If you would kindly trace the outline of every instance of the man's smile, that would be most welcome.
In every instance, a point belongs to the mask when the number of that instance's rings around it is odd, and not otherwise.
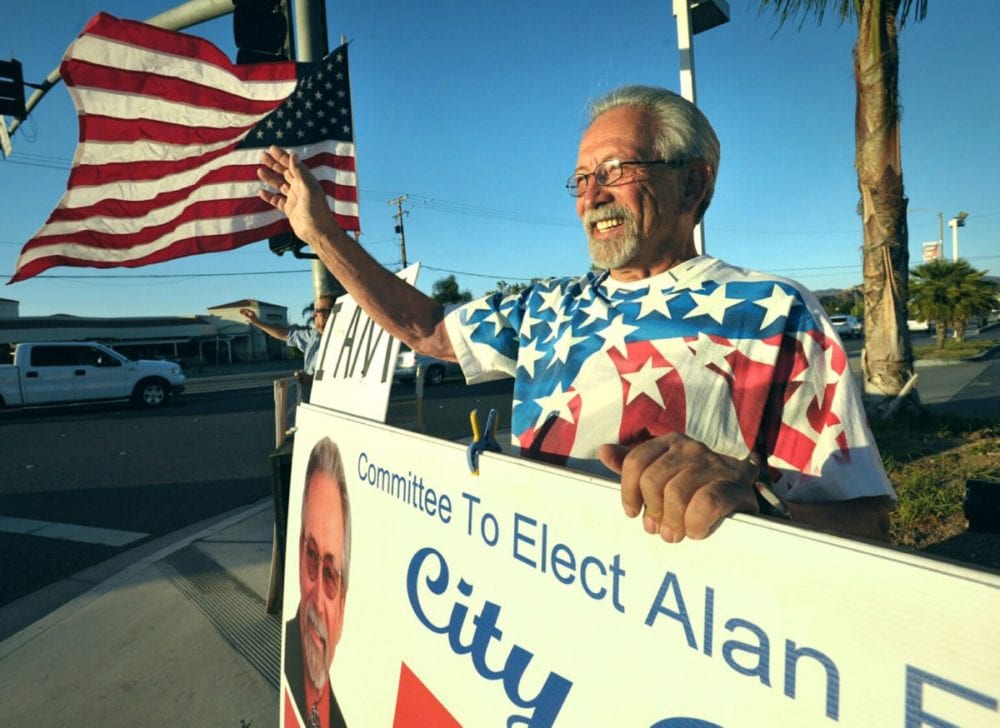
[[[596,221],[593,225],[593,228],[600,233],[604,233],[616,227],[623,225],[625,221],[622,217],[615,217]]]

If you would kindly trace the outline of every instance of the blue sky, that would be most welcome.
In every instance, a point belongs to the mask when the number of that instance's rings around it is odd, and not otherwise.
[[[613,6],[591,0],[473,3],[462,1],[339,0],[326,6],[332,47],[342,34],[351,40],[351,61],[363,242],[379,261],[398,267],[400,252],[389,200],[405,193],[407,258],[422,263],[419,287],[428,292],[434,281],[454,271],[462,287],[480,295],[498,281],[584,272],[588,265],[585,241],[563,181],[573,170],[587,102],[620,84],[643,83],[679,89],[677,38],[670,0],[633,0]],[[852,286],[861,281],[861,233],[853,156],[854,87],[851,60],[855,26],[808,20],[780,29],[771,14],[759,15],[752,0],[730,0],[732,22],[694,37],[698,103],[713,123],[723,146],[717,194],[706,218],[706,250],[731,262],[793,277],[814,290]],[[949,219],[962,210],[971,213],[960,235],[960,255],[976,267],[1000,275],[1000,43],[1000,4],[994,0],[930,1],[927,20],[907,25],[901,35],[901,87],[904,184],[910,201],[910,264],[920,263],[921,243],[938,238],[938,212],[944,213],[945,254],[951,256]],[[254,298],[286,306],[293,321],[312,297],[309,262],[272,255],[263,241],[228,253],[202,255],[138,269],[53,268],[42,276],[0,289],[0,298],[20,300],[22,316],[62,313],[99,316],[195,314],[233,299]],[[63,191],[76,141],[76,114],[62,85],[48,94],[13,138],[14,154],[0,164],[0,277],[11,275],[20,246],[42,225]],[[100,11],[142,20],[180,3],[55,0],[23,7],[0,26],[0,56],[20,59],[28,82],[44,79],[89,18]],[[230,16],[189,29],[234,55]]]

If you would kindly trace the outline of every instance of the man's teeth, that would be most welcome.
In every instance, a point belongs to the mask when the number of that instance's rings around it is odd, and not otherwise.
[[[610,219],[600,220],[595,223],[595,226],[598,232],[605,232],[610,229],[623,224],[623,220],[620,218],[612,218]]]

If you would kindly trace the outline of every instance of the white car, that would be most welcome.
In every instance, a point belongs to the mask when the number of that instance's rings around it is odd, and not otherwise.
[[[929,322],[924,320],[908,319],[907,322],[907,329],[912,332],[924,332],[933,333],[935,327]]]
[[[405,345],[401,344],[397,358],[395,378],[401,381],[416,380],[418,365],[424,369],[424,382],[429,385],[439,385],[447,378],[463,375],[458,363],[441,360],[421,354],[417,354]]]
[[[863,334],[863,325],[861,321],[854,316],[846,314],[834,314],[829,317],[835,329],[842,339],[851,338],[860,338]]]

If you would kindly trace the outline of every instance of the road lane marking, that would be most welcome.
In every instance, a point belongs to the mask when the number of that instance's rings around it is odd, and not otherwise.
[[[0,516],[0,532],[36,536],[78,542],[120,547],[141,539],[150,535],[146,533],[101,528],[79,525],[20,518]]]

